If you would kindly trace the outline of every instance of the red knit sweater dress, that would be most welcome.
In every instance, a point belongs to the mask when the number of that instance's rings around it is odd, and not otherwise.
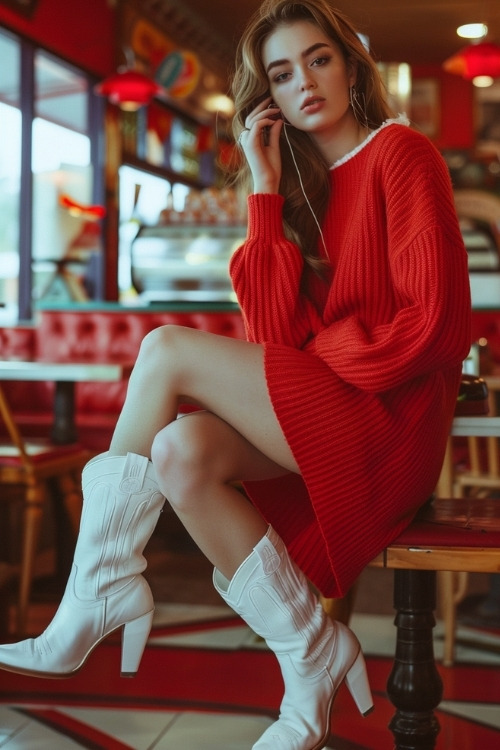
[[[284,540],[292,557],[325,596],[343,596],[366,565],[403,530],[436,487],[452,419],[463,361],[470,347],[470,297],[466,254],[455,213],[449,175],[443,159],[428,139],[401,123],[389,120],[360,146],[331,168],[331,199],[322,231],[332,268],[331,282],[326,283],[308,272],[305,294],[300,292],[304,264],[300,252],[282,233],[282,196],[267,194],[249,196],[248,240],[234,253],[230,271],[245,321],[248,340],[265,343],[265,371],[271,402],[301,471],[275,480],[245,483],[251,499]]]

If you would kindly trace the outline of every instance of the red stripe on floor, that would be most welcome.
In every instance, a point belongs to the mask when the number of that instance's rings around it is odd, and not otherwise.
[[[281,702],[283,688],[280,671],[274,655],[269,652],[196,649],[170,649],[163,647],[148,647],[144,654],[140,670],[134,679],[120,678],[120,646],[102,644],[90,657],[83,669],[71,679],[57,680],[24,676],[0,671],[0,696],[10,702],[21,701],[68,703],[83,702],[97,706],[101,700],[107,705],[193,705],[208,703],[212,706],[241,706],[257,710],[276,710]]]

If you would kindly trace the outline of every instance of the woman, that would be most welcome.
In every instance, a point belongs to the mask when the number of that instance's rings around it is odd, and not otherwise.
[[[65,677],[77,670],[100,639],[124,624],[122,672],[135,673],[151,624],[153,604],[144,578],[142,550],[153,530],[165,496],[199,546],[215,566],[214,583],[221,595],[276,652],[284,677],[285,693],[279,718],[254,746],[254,750],[319,750],[328,738],[331,703],[344,678],[363,715],[373,704],[359,643],[350,629],[326,617],[306,579],[327,597],[344,595],[366,564],[410,522],[435,487],[454,410],[462,363],[469,349],[469,306],[467,265],[446,167],[431,143],[399,120],[391,120],[376,67],[349,23],[324,0],[267,0],[250,23],[240,45],[234,83],[235,127],[242,153],[241,179],[250,186],[248,238],[232,259],[231,274],[246,323],[248,343],[167,325],[145,337],[108,453],[93,460],[83,472],[84,509],[73,569],[62,603],[47,631],[39,638],[0,648],[0,661],[6,670]],[[192,402],[203,409],[176,420],[179,402]],[[235,480],[244,480],[251,503],[235,488]]]

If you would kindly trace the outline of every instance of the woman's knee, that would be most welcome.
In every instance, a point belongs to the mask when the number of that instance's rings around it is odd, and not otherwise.
[[[157,327],[146,334],[142,340],[139,351],[139,358],[148,361],[164,357],[175,345],[175,343],[179,336],[179,331],[183,329],[179,326],[169,324]]]
[[[152,442],[151,457],[157,476],[161,491],[172,505],[180,510],[187,512],[195,506],[203,488],[207,481],[211,463],[209,459],[210,447],[210,441],[204,434],[196,429],[195,421],[189,417],[183,417],[170,424],[158,433]]]
[[[144,390],[144,397],[147,398],[149,394],[163,383],[172,391],[181,387],[182,381],[182,358],[180,354],[180,340],[182,336],[182,327],[173,325],[165,325],[154,329],[144,336],[141,343],[136,362],[131,378],[131,382]]]

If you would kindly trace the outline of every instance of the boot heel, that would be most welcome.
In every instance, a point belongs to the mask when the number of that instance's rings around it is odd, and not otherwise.
[[[123,626],[121,660],[121,677],[134,677],[137,672],[152,625],[154,610],[153,610],[140,617],[132,621],[127,623]]]
[[[374,706],[368,679],[365,661],[361,649],[346,676],[345,680],[348,688],[359,711],[365,717],[373,710]]]

